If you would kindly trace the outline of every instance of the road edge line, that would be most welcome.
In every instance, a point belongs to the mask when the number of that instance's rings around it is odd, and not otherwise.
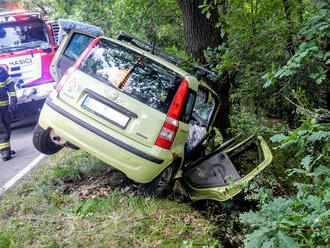
[[[45,154],[41,154],[37,157],[28,165],[17,174],[3,186],[0,189],[0,196],[3,194],[13,186],[28,173],[36,166],[39,164],[46,155]]]

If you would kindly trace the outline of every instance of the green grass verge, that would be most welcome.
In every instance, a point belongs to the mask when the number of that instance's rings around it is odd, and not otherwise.
[[[132,185],[120,186],[113,186],[117,183],[121,184],[123,177],[105,164],[82,151],[74,152],[64,148],[60,153],[50,157],[30,176],[21,182],[19,186],[8,192],[0,201],[0,248],[6,247],[46,247],[50,248],[65,247],[221,247],[212,235],[216,230],[216,226],[189,205],[166,199],[147,198],[137,195]]]

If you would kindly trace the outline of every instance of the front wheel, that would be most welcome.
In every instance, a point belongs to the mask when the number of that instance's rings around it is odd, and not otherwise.
[[[39,124],[37,124],[34,130],[33,137],[33,144],[36,149],[40,152],[49,155],[54,154],[63,148],[63,146],[57,145],[51,140],[50,135],[50,130],[46,130],[42,128]]]
[[[138,190],[142,195],[147,196],[154,196],[158,197],[163,196],[166,191],[168,190],[170,183],[171,180],[176,170],[176,164],[172,164],[163,170],[155,179],[148,183],[139,185]]]

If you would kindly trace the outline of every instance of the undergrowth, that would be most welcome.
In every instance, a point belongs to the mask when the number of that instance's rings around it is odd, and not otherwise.
[[[188,204],[166,199],[146,198],[136,194],[135,186],[130,182],[119,172],[84,152],[72,152],[65,149],[58,154],[49,158],[32,176],[27,179],[18,187],[7,193],[1,201],[0,216],[0,248],[16,247],[136,247],[221,247],[219,242],[212,235],[217,229],[213,222],[205,219],[202,215]]]

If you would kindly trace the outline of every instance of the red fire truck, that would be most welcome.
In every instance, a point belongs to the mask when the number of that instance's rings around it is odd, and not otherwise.
[[[54,87],[55,83],[50,73],[49,68],[57,47],[57,41],[58,27],[57,22],[45,21],[40,13],[28,13],[23,10],[17,10],[6,12],[0,12],[0,64],[6,64],[9,68],[9,75],[14,79],[18,100],[18,114],[15,120],[22,120],[34,116],[38,114],[47,96]]]

